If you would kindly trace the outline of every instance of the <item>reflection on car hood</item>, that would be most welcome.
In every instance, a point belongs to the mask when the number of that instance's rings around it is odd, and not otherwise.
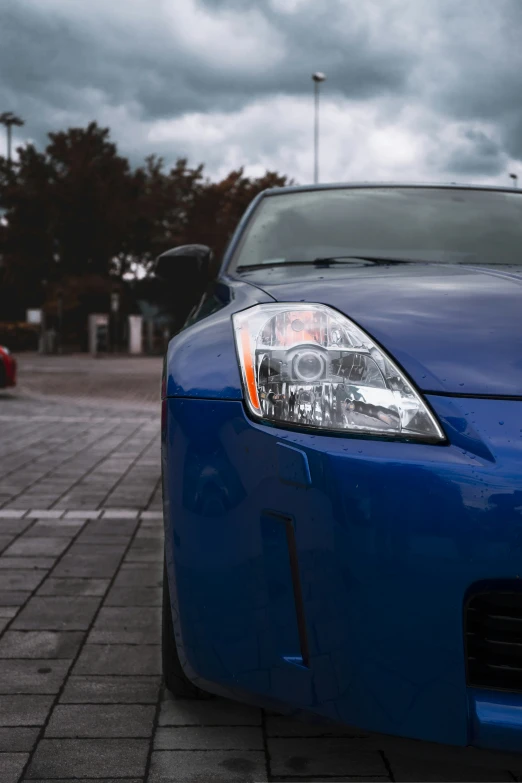
[[[311,267],[280,267],[241,274],[242,279],[262,289],[279,301],[299,301],[325,303],[345,313],[377,340],[404,368],[423,391],[466,394],[522,397],[522,268],[469,267],[429,264],[406,264],[392,267],[347,266],[322,269]]]

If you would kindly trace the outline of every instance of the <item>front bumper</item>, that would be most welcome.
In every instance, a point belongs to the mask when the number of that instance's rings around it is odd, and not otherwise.
[[[163,456],[167,560],[172,598],[180,614],[175,631],[187,657],[187,674],[204,688],[234,697],[255,699],[256,703],[309,711],[370,731],[444,743],[517,751],[522,749],[522,695],[467,688],[463,620],[464,601],[474,585],[519,580],[522,570],[522,428],[522,403],[510,401],[433,398],[428,398],[450,438],[450,445],[440,446],[291,432],[250,422],[240,402],[169,399],[165,401]]]

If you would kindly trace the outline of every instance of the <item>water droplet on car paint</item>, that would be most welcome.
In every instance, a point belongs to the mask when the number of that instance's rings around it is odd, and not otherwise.
[[[504,421],[499,421],[499,425],[504,425]]]
[[[466,384],[463,383],[459,383],[459,386],[462,387]]]

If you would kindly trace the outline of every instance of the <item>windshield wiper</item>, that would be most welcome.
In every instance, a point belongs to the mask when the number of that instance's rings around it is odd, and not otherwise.
[[[328,267],[334,265],[338,265],[362,262],[374,264],[400,264],[414,262],[418,262],[428,263],[428,260],[414,259],[409,259],[368,255],[360,256],[352,255],[340,256],[323,257],[307,260],[289,260],[279,259],[262,263],[241,265],[236,268],[237,272],[283,266],[290,266],[305,265],[317,267]]]

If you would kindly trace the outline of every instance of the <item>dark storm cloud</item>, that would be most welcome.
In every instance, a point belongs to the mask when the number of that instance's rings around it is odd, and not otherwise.
[[[499,144],[495,142],[484,133],[480,131],[469,129],[462,134],[460,144],[450,152],[446,160],[445,167],[447,172],[465,176],[476,175],[482,175],[493,176],[499,174],[503,169],[506,162],[506,156]]]
[[[45,130],[54,111],[93,111],[85,90],[96,91],[100,100],[113,105],[134,104],[144,120],[171,117],[190,111],[235,110],[253,98],[279,93],[299,94],[310,90],[309,75],[314,67],[328,70],[332,88],[355,98],[364,98],[403,89],[416,55],[391,42],[371,42],[367,23],[362,17],[353,28],[347,27],[345,20],[335,24],[341,4],[332,3],[333,14],[279,15],[265,3],[264,12],[267,21],[284,42],[285,56],[275,68],[270,61],[271,52],[267,51],[267,64],[254,69],[208,67],[202,50],[180,51],[173,40],[170,46],[161,24],[161,3],[149,3],[157,18],[156,37],[150,35],[154,25],[145,30],[134,29],[126,47],[119,44],[117,48],[110,46],[113,39],[101,26],[81,25],[81,19],[68,14],[65,0],[60,13],[47,7],[45,0],[39,3],[3,2],[0,11],[0,104],[26,116],[33,133]],[[125,37],[125,4],[121,4],[121,35]],[[86,18],[97,13],[97,7],[84,4]],[[241,2],[237,7],[243,13],[249,3]],[[209,39],[204,46],[211,49],[216,42]],[[252,8],[264,6],[253,2]]]
[[[0,111],[11,110],[25,117],[27,135],[42,143],[48,130],[106,116],[108,110],[129,112],[137,123],[174,118],[189,112],[237,111],[252,101],[276,95],[311,95],[310,72],[317,69],[328,73],[328,96],[372,103],[382,101],[382,115],[398,117],[405,106],[414,106],[428,116],[460,121],[464,127],[452,150],[441,147],[434,164],[436,170],[470,174],[493,174],[502,170],[507,156],[522,158],[522,46],[522,0],[318,0],[314,3],[280,0],[115,0],[0,0]],[[125,137],[124,119],[113,121],[114,138]],[[127,146],[144,155],[152,151],[127,138]],[[223,42],[223,38],[242,17],[248,20]],[[252,48],[242,46],[245,34],[251,36]],[[494,126],[491,134],[480,129],[483,122]],[[193,16],[196,3],[200,17]]]

